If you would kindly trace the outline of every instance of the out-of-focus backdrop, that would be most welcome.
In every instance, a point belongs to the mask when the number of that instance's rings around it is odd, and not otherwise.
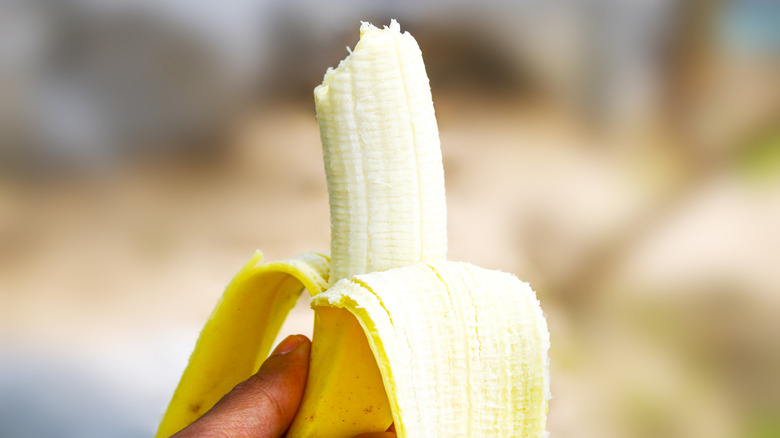
[[[548,428],[555,437],[780,437],[780,47],[780,3],[770,0],[533,0],[434,1],[272,0],[187,1],[1,0],[0,5],[0,437],[140,437],[152,435],[202,325],[230,278],[258,247],[272,260],[309,250],[328,251],[329,237],[327,194],[311,92],[328,66],[335,66],[357,40],[360,20],[384,26],[394,17],[417,38],[427,63],[440,127],[448,191],[450,258],[512,272],[535,286],[552,332],[552,398]],[[283,331],[310,333],[312,313],[302,299]]]

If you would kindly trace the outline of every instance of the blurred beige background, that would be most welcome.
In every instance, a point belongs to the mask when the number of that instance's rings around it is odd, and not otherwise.
[[[206,6],[176,1],[3,0],[0,4],[0,437],[140,437],[152,434],[204,322],[230,278],[258,248],[273,260],[312,250],[328,252],[329,238],[327,193],[311,92],[328,66],[335,66],[357,40],[360,19],[384,26],[394,17],[418,39],[428,67],[440,129],[448,191],[450,258],[514,273],[534,286],[548,318],[552,339],[552,393],[548,430],[556,437],[778,437],[780,428],[780,148],[780,7],[772,1],[570,0],[385,2],[231,0]],[[311,333],[311,312],[302,298],[281,333]]]

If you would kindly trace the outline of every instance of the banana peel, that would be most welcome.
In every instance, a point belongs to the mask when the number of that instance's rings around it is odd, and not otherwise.
[[[227,287],[201,332],[188,364],[158,428],[156,437],[167,437],[177,432],[196,420],[236,385],[255,374],[270,352],[273,343],[282,325],[304,288],[315,296],[327,288],[329,275],[329,260],[327,256],[316,253],[308,253],[286,260],[260,264],[263,254],[258,250],[239,271]]]

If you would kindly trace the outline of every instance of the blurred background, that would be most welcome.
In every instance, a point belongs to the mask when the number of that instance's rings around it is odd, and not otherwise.
[[[312,95],[326,68],[337,64],[357,41],[360,20],[386,26],[393,17],[417,38],[427,63],[440,128],[448,190],[450,258],[512,272],[534,285],[547,315],[552,336],[552,391],[548,430],[556,437],[779,437],[780,429],[780,3],[770,0],[491,0],[480,1],[226,0],[222,2],[57,0],[0,0],[0,437],[145,437],[154,431],[203,324],[230,278],[258,247],[272,260],[310,250],[329,251],[327,194]],[[286,323],[284,331],[310,333],[312,314],[304,298]]]

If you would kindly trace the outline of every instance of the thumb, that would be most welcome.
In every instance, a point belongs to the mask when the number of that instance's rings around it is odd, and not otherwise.
[[[270,438],[276,438],[282,436],[289,426],[299,406],[307,378],[310,348],[310,342],[304,335],[292,335],[281,342],[260,368],[258,372],[247,380],[239,384],[210,410],[195,422],[175,435],[176,438],[222,436]]]

